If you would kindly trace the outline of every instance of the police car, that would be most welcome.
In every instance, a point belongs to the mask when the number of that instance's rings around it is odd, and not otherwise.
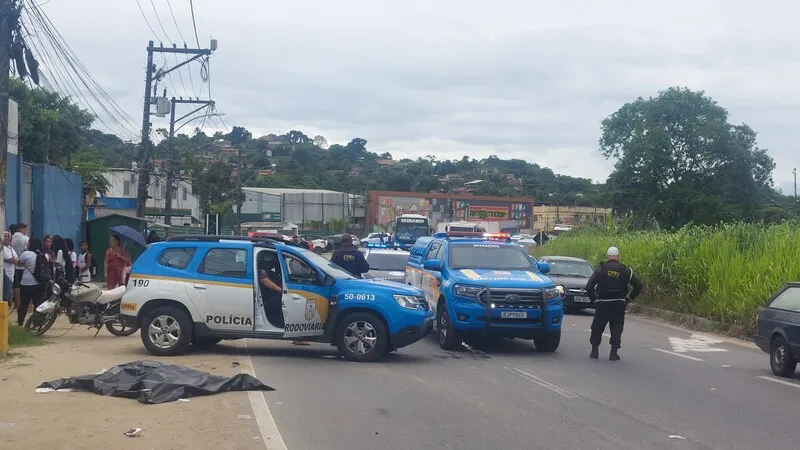
[[[546,262],[537,262],[504,234],[464,233],[451,232],[419,238],[412,249],[406,272],[406,283],[423,290],[428,301],[436,313],[440,347],[447,349],[460,349],[463,340],[476,341],[486,337],[499,337],[532,339],[539,352],[555,352],[560,343],[563,309],[559,289],[545,274],[550,271]]]
[[[141,340],[150,353],[157,356],[177,355],[186,352],[190,346],[209,346],[226,339],[252,338],[325,342],[336,346],[345,358],[354,361],[373,361],[394,350],[412,344],[427,335],[432,328],[433,314],[420,290],[403,284],[386,281],[357,279],[336,265],[311,251],[277,240],[266,238],[229,238],[217,236],[180,236],[150,246],[134,263],[121,305],[122,320],[141,325]],[[259,274],[267,276],[280,287],[281,292],[263,288]]]
[[[362,251],[370,267],[370,271],[364,276],[365,278],[386,280],[404,283],[405,279],[405,270],[410,253],[406,251],[399,250],[397,246],[390,247],[386,244],[368,244]]]

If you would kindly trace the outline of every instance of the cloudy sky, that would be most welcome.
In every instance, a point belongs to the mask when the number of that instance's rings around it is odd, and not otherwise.
[[[390,151],[395,157],[435,155],[444,158],[500,156],[522,158],[570,175],[603,181],[613,166],[596,152],[601,120],[625,103],[676,84],[704,91],[729,110],[732,123],[746,122],[758,132],[760,146],[768,148],[776,162],[775,181],[786,193],[793,192],[792,170],[798,163],[800,108],[800,30],[795,27],[800,5],[789,1],[746,2],[742,0],[688,2],[626,1],[453,0],[386,2],[358,0],[300,0],[293,2],[254,0],[194,0],[199,39],[204,46],[212,36],[220,41],[211,63],[211,93],[228,126],[243,125],[257,135],[299,129],[310,135],[321,134],[332,143],[344,143],[357,136],[368,140],[371,151]],[[173,21],[167,0],[138,0],[156,36],[145,22],[136,0],[51,0],[42,7],[62,35],[102,85],[139,127],[147,40],[182,42],[177,27],[188,42],[194,41],[188,0],[170,0],[178,27]],[[197,91],[208,95],[208,85],[201,83],[199,65],[185,71],[162,84],[175,94]],[[154,127],[166,127],[166,119],[153,118]]]

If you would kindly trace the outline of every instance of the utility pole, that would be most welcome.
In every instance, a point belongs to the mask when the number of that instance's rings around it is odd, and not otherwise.
[[[177,99],[172,97],[171,102],[168,153],[168,162],[166,187],[165,210],[164,223],[171,226],[172,210],[172,193],[175,188],[175,168],[179,159],[176,154],[174,147],[175,124],[186,118],[207,107],[212,106],[216,103],[210,100]],[[202,105],[176,120],[175,116],[175,112],[177,104],[191,104]]]
[[[795,201],[796,203],[798,199],[797,196],[797,169],[795,168],[793,169],[794,183],[794,193]]]
[[[8,227],[6,215],[5,201],[7,170],[8,141],[11,140],[9,122],[9,83],[11,39],[11,33],[8,22],[12,7],[11,0],[0,0],[0,128],[3,132],[0,136],[0,223],[5,231]],[[4,329],[0,334],[5,336],[5,342],[0,342],[0,350],[7,350],[7,335]],[[0,295],[2,295],[3,286],[0,286]],[[4,244],[0,241],[0,250]],[[6,314],[9,309],[5,309]]]
[[[137,157],[139,174],[137,192],[137,217],[144,218],[146,209],[147,191],[149,183],[149,156],[148,152],[150,145],[149,137],[151,124],[150,125],[151,106],[153,102],[152,94],[154,81],[160,81],[165,76],[173,71],[178,69],[205,56],[209,56],[217,47],[217,41],[212,38],[209,49],[178,48],[174,43],[172,47],[164,47],[162,43],[156,48],[153,41],[149,41],[147,49],[147,62],[142,129],[142,140]],[[153,61],[153,56],[157,53],[165,53],[195,55],[183,62],[169,69],[156,71]]]
[[[241,211],[242,203],[241,201],[242,189],[241,172],[243,164],[242,148],[243,142],[240,142],[238,146],[238,160],[237,176],[236,201],[236,205],[237,209],[236,214],[236,224],[235,228],[237,235],[241,235]]]

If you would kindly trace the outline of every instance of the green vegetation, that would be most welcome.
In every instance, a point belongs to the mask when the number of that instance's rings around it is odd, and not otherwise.
[[[603,261],[606,249],[612,245],[620,248],[622,260],[636,271],[645,286],[641,303],[651,306],[719,320],[727,325],[749,332],[754,330],[758,308],[786,282],[800,280],[800,226],[787,222],[768,226],[741,223],[711,227],[699,226],[681,229],[676,232],[628,232],[616,234],[595,229],[577,230],[548,243],[534,252],[536,256],[553,255],[564,255],[584,258],[595,264]]]
[[[9,324],[9,347],[12,349],[23,347],[39,346],[44,344],[42,337],[33,335],[23,328],[13,324]]]

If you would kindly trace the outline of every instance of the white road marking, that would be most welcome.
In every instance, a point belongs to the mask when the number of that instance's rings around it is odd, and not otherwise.
[[[577,395],[560,387],[548,382],[522,370],[515,368],[504,367],[505,369],[516,373],[524,377],[530,381],[540,386],[550,390],[563,396],[566,398],[573,398],[577,397]]]
[[[764,380],[773,382],[789,386],[800,389],[800,384],[795,383],[767,376],[758,376],[757,378]]]
[[[651,348],[651,350],[653,350],[672,355],[688,359],[695,361],[704,361],[703,359],[678,353],[663,349],[657,348]]]
[[[266,448],[272,450],[287,450],[286,445],[281,436],[262,391],[248,391],[248,395],[258,426],[262,439]],[[247,355],[245,363],[240,366],[241,372],[255,377],[254,367],[252,361],[247,345],[247,339],[242,340]]]
[[[611,337],[610,334],[604,332],[602,336],[609,338]],[[582,331],[586,332],[590,332],[591,334],[591,329],[585,329]]]
[[[678,353],[695,352],[726,352],[726,349],[712,347],[710,346],[724,342],[724,341],[714,337],[698,334],[693,334],[687,339],[675,337],[668,337],[673,351]]]

